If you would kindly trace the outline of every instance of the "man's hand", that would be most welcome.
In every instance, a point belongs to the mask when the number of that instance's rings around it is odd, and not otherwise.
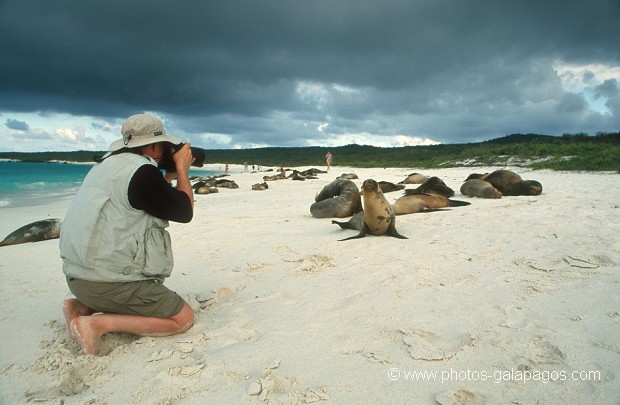
[[[193,197],[193,191],[189,177],[189,168],[195,159],[192,154],[190,147],[190,143],[186,142],[182,148],[172,155],[177,171],[177,189],[186,193],[190,200],[193,209],[194,202]]]
[[[173,160],[174,160],[177,172],[185,171],[186,173],[195,159],[192,154],[190,147],[191,146],[189,142],[186,142],[181,149],[175,152],[172,156]]]

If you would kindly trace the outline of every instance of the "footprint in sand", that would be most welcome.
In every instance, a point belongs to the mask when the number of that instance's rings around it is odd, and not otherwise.
[[[209,330],[205,335],[207,339],[211,342],[212,347],[220,349],[221,348],[232,346],[241,343],[258,340],[260,338],[260,334],[255,330],[233,325],[228,325],[217,329]]]
[[[434,361],[445,360],[452,358],[460,351],[469,346],[473,346],[474,340],[471,335],[466,333],[452,338],[440,337],[431,332],[420,329],[404,330],[399,330],[403,335],[402,341],[405,345],[411,357],[416,360]]]
[[[533,339],[528,346],[528,352],[518,358],[516,364],[517,362],[519,370],[529,370],[534,367],[539,366],[544,366],[565,364],[566,356],[560,349],[560,348],[542,337],[538,337]]]
[[[166,349],[155,352],[153,352],[146,361],[147,363],[160,361],[171,357],[174,353],[174,349]]]
[[[436,403],[443,405],[468,405],[487,404],[488,402],[484,395],[467,390],[463,389],[453,391],[448,391],[437,395],[435,398]]]
[[[531,259],[527,258],[523,258],[514,262],[515,264],[528,266],[534,269],[549,273],[557,271],[567,270],[571,268],[586,269],[595,269],[601,267],[608,267],[616,264],[609,258],[605,256],[584,254],[578,253],[554,259],[550,258]]]
[[[322,254],[306,255],[301,254],[289,247],[284,245],[276,246],[276,249],[282,257],[282,261],[293,263],[300,263],[297,269],[297,274],[306,274],[319,272],[329,267],[333,267],[335,266],[332,260],[331,256]]]
[[[191,293],[186,296],[185,299],[188,304],[195,311],[202,311],[215,304],[221,304],[227,302],[234,293],[233,289],[227,287],[223,287],[218,289],[214,292],[207,292]]]
[[[510,329],[514,329],[518,330],[526,327],[530,325],[530,320],[529,322],[526,312],[522,308],[518,307],[508,307],[504,309],[500,309],[506,317],[505,323],[498,325]]]
[[[44,355],[29,367],[34,373],[43,373],[56,376],[57,382],[32,389],[25,393],[25,397],[28,402],[46,402],[69,396],[77,395],[92,386],[104,382],[113,377],[113,373],[108,372],[111,361],[110,356],[86,356],[81,354],[78,344],[69,340],[64,322],[52,321],[48,325],[54,332],[54,340],[41,342],[41,346],[45,351]],[[114,350],[122,350],[120,347]]]
[[[254,381],[247,387],[246,393],[250,396],[258,396],[259,401],[266,402],[306,403],[312,403],[331,399],[330,398],[325,387],[320,387],[297,390],[293,390],[299,383],[299,378],[277,375],[273,372],[280,367],[281,360],[275,360],[264,368],[261,378]]]
[[[206,366],[203,362],[198,364],[170,368],[168,371],[170,376],[178,376],[187,377],[198,373]]]
[[[251,383],[247,388],[246,393],[251,396],[259,395],[259,400],[264,402],[268,401],[270,395],[274,393],[283,393],[287,392],[298,383],[297,378],[284,376],[278,376],[273,374],[274,370],[279,368],[281,360],[275,360],[264,368],[261,378]]]

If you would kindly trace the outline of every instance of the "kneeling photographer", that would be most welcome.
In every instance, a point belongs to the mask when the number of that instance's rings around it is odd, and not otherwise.
[[[123,138],[112,143],[107,154],[91,169],[73,200],[64,219],[60,240],[60,253],[68,286],[76,298],[65,300],[63,309],[68,333],[79,342],[85,354],[94,354],[101,337],[109,332],[120,332],[146,336],[165,336],[184,332],[192,326],[194,318],[193,310],[178,294],[163,285],[164,280],[172,273],[173,259],[170,236],[166,229],[169,221],[185,223],[192,221],[194,198],[189,176],[189,167],[197,161],[189,143],[182,145],[179,138],[167,135],[161,121],[151,115],[140,114],[129,117],[124,123],[121,130]],[[176,173],[176,188],[166,181],[159,167],[162,160],[168,173]]]

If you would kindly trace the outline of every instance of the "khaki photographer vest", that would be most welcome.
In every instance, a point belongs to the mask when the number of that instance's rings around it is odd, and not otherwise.
[[[169,232],[165,229],[168,225],[168,221],[157,218],[131,206],[128,199],[128,184],[138,168],[145,164],[157,165],[155,161],[148,157],[130,153],[123,153],[111,156],[93,167],[86,177],[82,186],[72,201],[62,225],[60,239],[60,254],[63,261],[63,272],[68,276],[86,280],[109,282],[134,281],[148,279],[162,279],[169,276],[173,267],[173,257]]]

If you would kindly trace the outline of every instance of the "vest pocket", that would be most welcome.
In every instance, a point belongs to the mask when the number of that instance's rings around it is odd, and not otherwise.
[[[157,276],[166,277],[170,276],[174,264],[172,252],[170,234],[163,228],[154,227],[147,231],[145,239],[145,265],[143,271],[144,274],[148,276]]]

